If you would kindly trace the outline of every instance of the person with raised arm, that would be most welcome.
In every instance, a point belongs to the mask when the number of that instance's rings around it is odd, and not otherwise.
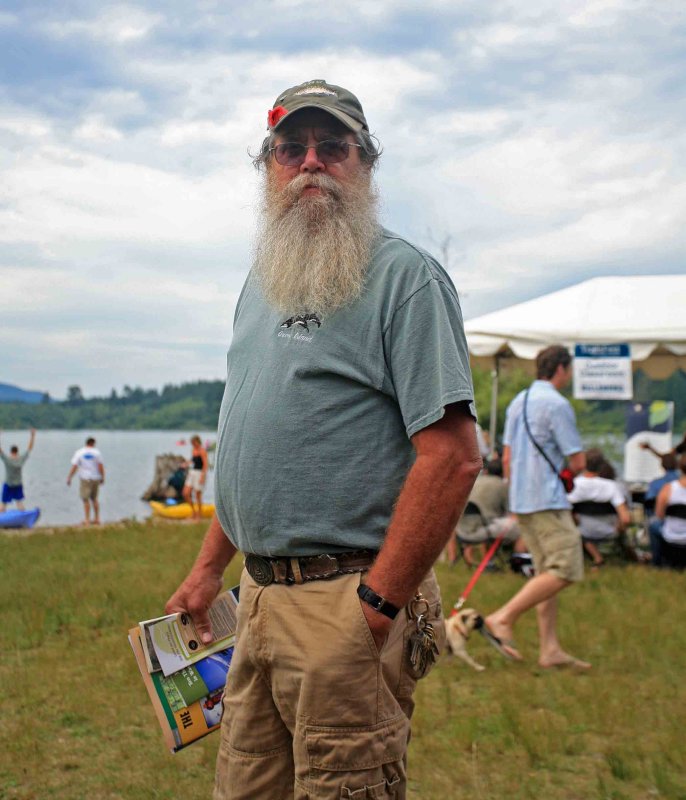
[[[5,513],[8,504],[15,502],[19,510],[25,510],[24,501],[25,497],[23,489],[23,468],[34,446],[36,430],[31,427],[29,442],[26,451],[21,455],[17,445],[12,445],[8,454],[3,451],[0,444],[0,458],[3,462],[6,470],[5,480],[3,484],[0,506],[0,513]]]

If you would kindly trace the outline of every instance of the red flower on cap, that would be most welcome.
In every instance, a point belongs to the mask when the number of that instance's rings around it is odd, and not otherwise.
[[[288,112],[286,108],[282,106],[276,106],[278,107],[268,110],[268,126],[271,128],[275,127],[278,123]]]

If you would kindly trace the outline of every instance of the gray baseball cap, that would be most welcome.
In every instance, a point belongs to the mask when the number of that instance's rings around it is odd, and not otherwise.
[[[361,104],[354,94],[341,87],[329,84],[321,79],[315,79],[285,90],[277,98],[272,109],[268,113],[268,127],[270,131],[276,131],[280,126],[292,113],[307,108],[316,108],[325,111],[333,116],[355,133],[369,129]]]

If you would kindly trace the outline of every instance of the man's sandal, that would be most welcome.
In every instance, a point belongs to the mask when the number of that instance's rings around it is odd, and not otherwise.
[[[485,622],[479,630],[486,640],[502,655],[509,660],[516,661],[521,661],[524,659],[517,649],[514,640],[497,637]]]

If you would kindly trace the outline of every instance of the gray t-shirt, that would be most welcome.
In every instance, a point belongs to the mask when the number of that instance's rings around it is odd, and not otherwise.
[[[447,274],[429,255],[384,229],[371,259],[362,296],[352,304],[323,319],[304,313],[288,319],[266,303],[256,282],[249,276],[237,305],[233,339],[227,356],[228,374],[220,415],[215,468],[215,500],[219,522],[238,549],[255,554],[300,556],[358,548],[380,548],[394,505],[415,455],[409,437],[442,417],[447,404],[468,400],[475,415],[467,348],[457,294]]]
[[[6,470],[6,475],[5,482],[8,486],[13,487],[22,485],[22,468],[30,453],[27,452],[22,455],[13,456],[2,452],[0,457],[4,463]]]

